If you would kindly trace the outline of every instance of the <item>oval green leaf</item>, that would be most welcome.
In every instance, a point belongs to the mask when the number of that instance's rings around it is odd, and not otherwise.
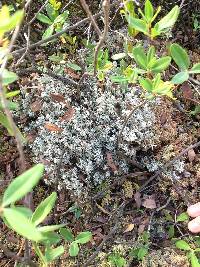
[[[56,192],[53,192],[53,193],[39,204],[32,216],[32,217],[31,221],[36,225],[40,224],[47,216],[49,214],[53,207],[54,207],[57,196]]]
[[[154,73],[158,73],[163,71],[169,67],[171,61],[171,57],[167,56],[162,58],[161,58],[157,60],[153,63],[151,67],[151,71]]]
[[[70,245],[69,252],[70,256],[73,257],[77,256],[79,252],[79,247],[77,243],[76,242],[72,242]]]
[[[181,213],[177,218],[176,221],[179,222],[183,222],[189,220],[189,217],[187,213],[185,212]]]
[[[137,19],[132,17],[133,16],[129,16],[127,19],[130,26],[136,30],[140,32],[142,32],[147,35],[149,35],[147,24],[141,19]]]
[[[5,68],[2,74],[2,82],[4,86],[8,85],[12,83],[18,79],[18,76],[13,72],[9,71],[6,69]]]
[[[36,17],[40,22],[50,25],[53,23],[47,16],[41,13],[38,13]]]
[[[151,22],[152,19],[154,14],[154,9],[150,1],[151,0],[146,0],[145,3],[145,10],[144,8],[145,13],[145,17],[149,23],[150,22]]]
[[[81,232],[75,239],[76,242],[82,244],[84,244],[90,241],[92,237],[92,233],[88,231],[84,232]]]
[[[200,267],[200,264],[198,259],[194,252],[190,252],[192,253],[189,253],[189,258],[191,262],[191,266],[194,267]]]
[[[173,59],[177,65],[178,65],[179,69],[183,71],[188,70],[188,69],[190,65],[190,60],[188,55],[185,49],[183,49],[180,45],[176,44],[172,44],[170,47],[170,52]]]
[[[56,248],[47,247],[46,251],[45,252],[45,257],[47,261],[47,262],[51,262],[55,260],[57,258],[61,256],[64,252],[64,247],[62,246],[60,246]]]
[[[70,242],[74,241],[74,236],[70,230],[66,228],[62,228],[61,230],[60,228],[60,233],[66,241],[70,241]]]
[[[155,30],[159,32],[159,33],[163,33],[167,31],[172,27],[173,27],[175,23],[177,20],[178,16],[180,12],[180,9],[178,5],[176,5],[173,9],[154,26]]]
[[[3,212],[3,215],[7,221],[10,227],[16,232],[20,235],[30,240],[38,242],[44,239],[44,237],[38,230],[30,221],[25,215],[18,210],[14,208],[5,208]]]
[[[141,46],[138,46],[134,47],[132,51],[132,55],[137,64],[143,69],[146,70],[147,68],[147,56],[145,54],[144,50]]]
[[[4,207],[9,205],[12,203],[14,203],[22,198],[29,192],[33,189],[40,179],[42,177],[44,169],[44,165],[42,164],[37,164],[37,165],[26,171],[22,174],[16,178],[11,183],[6,190],[3,197],[3,201],[2,206]]]
[[[66,226],[66,224],[60,224],[58,225],[50,225],[39,227],[38,228],[39,231],[43,233],[46,233],[58,230],[59,229]]]
[[[181,84],[189,79],[189,75],[187,71],[183,71],[183,72],[178,73],[172,78],[171,82],[174,84]]]
[[[178,240],[175,244],[177,248],[184,250],[189,251],[191,250],[190,246],[186,241],[182,240]]]
[[[196,63],[198,64],[194,64],[192,68],[189,72],[190,73],[196,74],[200,73],[200,63]]]

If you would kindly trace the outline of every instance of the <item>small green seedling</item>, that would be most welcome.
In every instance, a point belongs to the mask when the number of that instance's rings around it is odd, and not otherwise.
[[[189,55],[188,57],[187,51],[178,44],[172,44],[170,47],[170,53],[173,60],[174,60],[178,67],[180,71],[179,73],[175,75],[172,79],[172,83],[176,84],[180,84],[189,79],[189,75],[192,74],[199,74],[200,72],[200,63],[197,63],[192,66],[193,67],[189,69],[190,65],[191,65]]]
[[[80,245],[88,243],[91,239],[92,237],[92,233],[88,231],[83,232],[79,233],[75,238],[74,236],[70,230],[66,228],[62,228],[61,230],[60,228],[60,233],[64,239],[65,241],[70,242],[69,252],[70,256],[75,257],[78,255],[80,249],[79,246]]]
[[[152,80],[148,78],[144,79],[143,78],[139,79],[139,82],[141,86],[147,93],[145,96],[149,99],[152,99],[157,96],[168,96],[168,97],[173,99],[173,97],[172,90],[174,89],[174,85],[170,82],[168,81],[164,82],[161,78],[161,74],[157,74],[153,80],[152,78]]]
[[[13,180],[4,193],[0,207],[0,216],[3,220],[7,227],[11,229],[21,236],[31,241],[32,245],[42,264],[43,267],[48,266],[48,264],[64,253],[64,246],[59,246],[55,248],[55,244],[57,244],[60,240],[59,235],[53,232],[65,226],[64,224],[45,226],[40,225],[46,218],[53,208],[55,204],[56,198],[56,193],[54,192],[48,197],[40,203],[33,213],[29,208],[17,205],[16,202],[20,200],[35,187],[41,178],[45,167],[41,164],[37,164],[37,165],[26,171],[22,174]]]
[[[140,45],[133,48],[132,53],[129,54],[135,61],[140,68],[145,71],[144,73],[148,74],[146,75],[152,74],[156,74],[162,72],[168,68],[170,64],[171,60],[171,57],[169,56],[162,57],[157,59],[155,55],[155,47],[153,46],[151,46],[147,52],[147,54],[145,54],[145,52],[141,45]]]
[[[196,245],[199,246],[199,244],[191,244],[184,240],[177,240],[175,244],[177,248],[182,250],[186,251],[186,255],[191,264],[192,267],[200,267],[199,258],[198,259],[197,255],[200,251],[200,248],[192,248],[196,246]]]
[[[164,17],[153,26],[152,24],[155,20],[160,12],[161,8],[162,7],[159,7],[155,10],[150,0],[146,0],[145,3],[144,11],[142,11],[139,7],[138,11],[141,16],[140,20],[135,14],[135,11],[131,13],[131,4],[127,5],[127,1],[125,1],[124,6],[124,10],[126,19],[128,22],[130,28],[135,30],[136,31],[141,32],[146,35],[151,39],[153,39],[159,35],[168,33],[169,31],[174,25],[177,20],[180,10],[180,9],[177,5]]]
[[[148,254],[150,243],[150,236],[149,232],[145,231],[139,236],[138,241],[138,246],[135,248],[131,249],[130,253],[129,254],[130,257],[134,258],[139,261],[142,261],[147,254]]]
[[[108,256],[108,262],[112,265],[110,266],[117,267],[125,267],[127,263],[126,259],[122,256],[121,257],[120,253],[115,252],[113,253],[112,254]]]
[[[42,13],[37,14],[37,19],[41,22],[45,24],[50,25],[48,27],[43,34],[42,39],[45,39],[51,36],[54,32],[54,31],[58,32],[62,30],[65,25],[67,24],[67,20],[69,16],[69,11],[65,11],[62,13],[60,15],[58,10],[60,7],[60,2],[57,2],[57,5],[56,2],[57,1],[49,1],[52,2],[48,4],[47,3],[46,10],[47,15],[46,15]],[[54,2],[56,3],[52,4]]]
[[[177,228],[177,224],[185,222],[188,222],[189,221],[189,217],[187,213],[185,212],[182,213],[177,216],[175,216],[175,219],[168,211],[166,212],[165,213],[165,219],[168,223],[169,221],[168,230],[168,235],[170,239],[174,237],[175,231],[176,226]]]

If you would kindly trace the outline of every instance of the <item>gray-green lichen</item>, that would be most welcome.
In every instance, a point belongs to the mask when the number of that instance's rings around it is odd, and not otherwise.
[[[118,149],[128,158],[134,158],[138,150],[146,151],[155,148],[159,139],[159,133],[155,131],[156,119],[153,110],[155,103],[150,102],[136,110],[128,122],[122,134],[122,142],[119,147],[117,141],[125,119],[135,105],[138,105],[141,101],[137,88],[132,88],[122,93],[118,85],[113,91],[113,86],[108,80],[105,85],[105,89],[103,92],[99,89],[95,80],[91,78],[85,81],[78,97],[76,90],[46,75],[36,78],[36,87],[29,92],[25,92],[22,101],[23,112],[25,112],[29,118],[30,123],[24,129],[26,133],[37,132],[36,137],[30,146],[33,153],[35,162],[41,161],[45,163],[47,176],[45,180],[47,184],[54,184],[57,178],[58,168],[62,154],[63,156],[62,163],[59,172],[60,173],[58,183],[60,188],[66,188],[74,191],[75,194],[79,194],[89,187],[92,187],[113,176],[113,170],[108,162],[107,154],[111,155],[112,160],[116,167],[119,174],[125,174],[129,172],[129,166],[124,158],[118,158]],[[41,108],[37,113],[30,110],[31,103],[39,99],[42,103]],[[44,126],[47,124],[52,124],[61,129],[59,132],[51,131]],[[52,99],[52,94],[56,95],[60,95],[65,98],[65,102],[57,102]],[[72,118],[68,119],[62,119],[71,110],[73,110]]]

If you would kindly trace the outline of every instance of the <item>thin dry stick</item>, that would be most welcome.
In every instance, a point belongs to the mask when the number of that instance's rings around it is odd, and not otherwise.
[[[90,10],[88,5],[87,4],[85,0],[80,0],[80,2],[87,15],[91,22],[94,27],[95,30],[99,36],[101,35],[101,31],[98,26],[95,20],[95,19],[92,14]]]
[[[104,0],[102,5],[104,14],[104,30],[102,35],[99,35],[99,41],[95,49],[94,58],[94,75],[96,75],[97,69],[98,58],[98,54],[106,39],[109,27],[109,18],[110,4],[110,0]]]
[[[88,259],[83,265],[82,267],[88,267],[98,254],[102,249],[105,243],[110,239],[111,239],[116,232],[119,226],[119,219],[120,217],[123,213],[124,209],[127,204],[128,203],[123,202],[120,206],[115,213],[116,215],[114,216],[116,221],[117,221],[114,226],[110,229],[109,233],[105,236],[100,244],[95,251]]]
[[[45,40],[41,40],[36,43],[32,44],[29,46],[29,50],[33,49],[42,45],[50,41],[51,41],[65,33],[75,29],[84,24],[85,23],[89,22],[91,20],[88,18],[86,18],[78,22],[72,26],[66,27],[61,31],[57,32],[59,33],[53,34],[53,35],[49,37],[44,39]],[[12,55],[18,55],[25,52],[26,51],[26,47],[25,47],[12,52]],[[95,19],[99,17],[99,16],[103,14],[103,11],[99,12],[93,16]],[[111,7],[115,6],[118,3],[120,3],[120,0],[116,0],[115,2],[111,4]]]
[[[142,106],[144,106],[147,101],[146,99],[145,101],[141,103],[134,107],[133,108],[131,112],[129,114],[125,120],[120,132],[118,138],[118,145],[121,143],[122,139],[122,134],[130,118],[136,110]]]
[[[8,106],[7,100],[4,92],[2,83],[3,77],[3,72],[5,69],[7,64],[8,58],[8,56],[10,53],[19,33],[20,26],[17,26],[14,32],[9,46],[6,54],[2,63],[0,71],[0,98],[2,107],[6,115],[13,133],[14,134],[17,145],[17,148],[19,152],[20,158],[20,172],[23,172],[26,168],[25,163],[25,159],[23,151],[23,146],[20,134],[15,123],[13,119],[12,114],[9,109]]]
[[[144,190],[148,184],[154,180],[155,179],[162,174],[163,170],[164,171],[171,166],[179,159],[188,152],[188,151],[197,147],[200,146],[200,141],[196,143],[189,146],[181,152],[172,160],[168,162],[161,168],[152,176],[145,182],[139,190],[139,192],[145,191]]]
[[[24,53],[17,62],[15,66],[16,68],[24,58],[28,52],[30,43],[30,25],[28,25],[28,35],[25,34],[25,38],[27,43],[26,51]]]

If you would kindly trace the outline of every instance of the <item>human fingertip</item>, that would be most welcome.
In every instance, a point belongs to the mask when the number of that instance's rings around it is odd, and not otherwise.
[[[188,223],[188,227],[189,231],[191,231],[193,233],[199,233],[200,231],[200,217],[197,217],[197,218],[193,220]]]

